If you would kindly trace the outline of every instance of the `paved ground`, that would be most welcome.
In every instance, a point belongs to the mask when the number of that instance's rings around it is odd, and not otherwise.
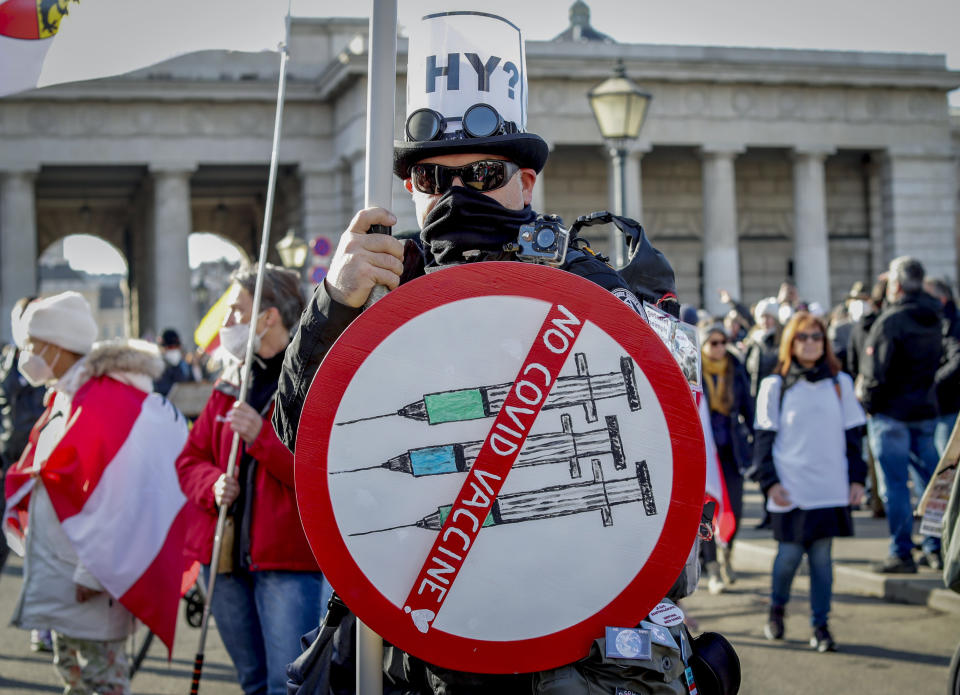
[[[0,694],[62,693],[62,687],[51,665],[52,655],[48,653],[33,653],[29,647],[29,633],[7,625],[14,608],[20,585],[22,561],[13,554],[0,577]],[[132,680],[132,690],[139,695],[189,695],[193,665],[199,638],[199,630],[187,625],[181,610],[181,618],[178,625],[172,661],[168,662],[166,649],[158,640],[154,640],[142,667]],[[208,631],[203,675],[200,686],[200,695],[235,695],[241,692],[231,663],[213,626]],[[144,638],[142,632],[136,636],[138,642]]]
[[[683,603],[689,615],[698,621],[700,630],[720,631],[733,642],[743,663],[743,695],[779,694],[830,695],[837,693],[936,695],[946,692],[947,665],[960,639],[960,596],[942,589],[939,573],[923,568],[917,576],[883,578],[868,571],[869,563],[886,554],[886,521],[872,519],[866,511],[856,513],[857,538],[835,541],[835,594],[831,624],[840,646],[839,653],[822,655],[809,650],[808,587],[806,576],[798,576],[787,619],[787,638],[781,643],[769,643],[762,634],[769,588],[769,572],[776,545],[768,533],[751,529],[758,519],[760,498],[754,487],[748,493],[742,535],[734,556],[741,578],[727,593],[711,597],[704,589]],[[0,694],[62,692],[47,655],[30,652],[26,633],[6,625],[19,589],[21,562],[14,556],[0,578]],[[133,678],[133,692],[152,695],[187,695],[199,631],[188,626],[181,616],[172,662],[167,663],[165,648],[155,641],[141,671]],[[240,693],[233,670],[214,626],[209,632],[201,695],[222,695]]]
[[[947,691],[947,674],[951,657],[960,640],[960,597],[942,589],[940,574],[923,567],[917,575],[885,577],[868,572],[869,562],[883,558],[887,549],[886,521],[871,518],[868,512],[856,512],[856,538],[835,540],[835,588],[831,626],[840,647],[836,654],[819,654],[809,649],[809,584],[805,572],[795,580],[793,597],[788,607],[786,640],[774,643],[765,640],[762,630],[766,615],[772,560],[776,545],[767,531],[752,530],[758,519],[761,498],[753,487],[747,497],[743,536],[734,555],[741,576],[728,592],[712,597],[704,589],[683,602],[686,610],[699,624],[697,629],[719,631],[734,643],[743,664],[743,694],[759,694],[908,693],[912,695],[941,694]]]

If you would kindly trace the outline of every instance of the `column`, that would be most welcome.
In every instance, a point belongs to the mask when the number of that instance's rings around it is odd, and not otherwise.
[[[35,171],[30,170],[0,172],[0,339],[8,342],[11,338],[10,315],[14,304],[21,297],[35,294],[37,290],[37,235],[34,188]]]
[[[946,152],[916,151],[906,148],[888,151],[883,159],[881,178],[884,247],[886,254],[883,262],[885,267],[894,257],[906,255],[915,257],[923,264],[926,274],[954,282],[957,276],[956,206],[957,182],[957,167],[955,159]]]
[[[151,329],[158,335],[163,330],[171,327],[177,330],[184,345],[188,347],[192,345],[193,321],[191,276],[188,259],[188,237],[192,230],[190,199],[190,177],[195,167],[184,165],[179,167],[162,168],[151,166],[154,193],[153,208],[151,252],[148,262],[151,266],[152,292],[152,316],[141,329]]]
[[[793,153],[794,202],[794,274],[799,296],[804,301],[817,302],[827,311],[831,306],[831,297],[828,237],[826,215],[824,164],[826,156],[831,152],[826,148],[797,150]]]
[[[718,317],[726,313],[728,307],[720,302],[719,290],[726,289],[733,298],[741,298],[740,271],[736,203],[735,157],[742,152],[742,148],[705,146],[701,149],[703,197],[703,292],[706,310]]]

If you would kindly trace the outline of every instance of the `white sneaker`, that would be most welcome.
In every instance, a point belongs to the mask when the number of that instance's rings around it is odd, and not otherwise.
[[[31,638],[30,647],[33,652],[52,652],[53,648],[51,632],[48,630],[31,630]]]

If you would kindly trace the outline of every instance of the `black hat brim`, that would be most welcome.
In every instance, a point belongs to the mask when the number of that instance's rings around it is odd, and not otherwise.
[[[394,173],[401,179],[409,178],[411,166],[417,162],[427,158],[449,154],[474,153],[499,155],[507,158],[524,168],[534,169],[537,173],[541,173],[549,154],[549,147],[541,137],[532,133],[509,134],[479,138],[469,138],[420,142],[394,141]]]

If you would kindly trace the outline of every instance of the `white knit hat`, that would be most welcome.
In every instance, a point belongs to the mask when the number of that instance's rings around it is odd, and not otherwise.
[[[21,320],[27,336],[48,342],[75,353],[84,355],[89,352],[98,333],[98,328],[93,316],[90,305],[82,295],[73,291],[67,291],[53,296],[36,300],[29,305]]]
[[[778,304],[775,297],[767,297],[758,301],[754,310],[754,319],[756,324],[761,324],[765,315],[773,316],[774,318],[778,318]]]

